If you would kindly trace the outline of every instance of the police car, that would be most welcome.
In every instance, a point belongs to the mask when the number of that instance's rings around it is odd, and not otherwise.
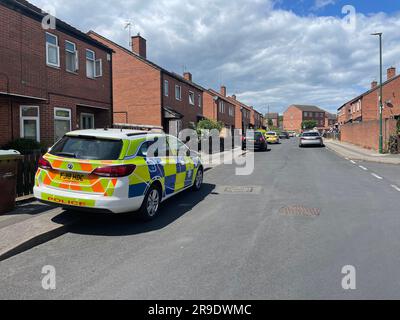
[[[54,145],[39,161],[35,181],[34,194],[37,199],[46,203],[56,204],[64,208],[84,210],[97,210],[118,213],[138,212],[144,219],[150,220],[156,216],[161,202],[184,190],[191,189],[198,191],[202,187],[204,169],[198,154],[187,147],[184,143],[172,136],[161,133],[154,133],[142,131],[109,129],[102,130],[86,130],[70,132]]]

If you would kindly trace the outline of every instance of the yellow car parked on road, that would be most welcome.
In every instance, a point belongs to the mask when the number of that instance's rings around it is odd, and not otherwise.
[[[35,180],[34,195],[40,201],[57,205],[61,207],[83,210],[91,210],[95,209],[115,213],[124,213],[138,211],[144,219],[150,220],[156,216],[161,202],[182,191],[191,188],[196,191],[201,189],[203,181],[203,166],[197,153],[192,151],[182,142],[174,137],[160,133],[150,133],[143,131],[106,129],[101,130],[86,130],[70,132],[52,147],[49,152],[39,160],[39,167]]]
[[[273,144],[278,144],[280,143],[280,139],[278,133],[273,131],[269,131],[271,132],[267,132],[265,135],[268,143]]]

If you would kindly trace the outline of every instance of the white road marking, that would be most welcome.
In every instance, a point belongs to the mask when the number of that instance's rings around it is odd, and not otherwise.
[[[349,161],[353,164],[356,164],[356,162],[352,160]]]
[[[395,185],[391,185],[392,188],[400,192],[400,188],[399,187]]]
[[[365,167],[360,165],[361,166],[359,166],[362,170],[367,171],[369,170]]]
[[[378,175],[374,173],[371,173],[371,175],[380,180],[383,180],[383,178]]]

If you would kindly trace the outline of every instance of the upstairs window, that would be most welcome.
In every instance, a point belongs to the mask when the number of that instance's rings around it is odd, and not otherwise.
[[[234,111],[233,107],[229,107],[229,116],[233,116],[232,117],[234,116]]]
[[[175,88],[175,96],[176,100],[177,100],[181,101],[182,97],[182,93],[181,86],[176,85]]]
[[[219,104],[219,112],[221,113],[225,113],[225,106],[224,101],[220,101]]]
[[[168,80],[164,80],[164,96],[168,97],[169,95],[169,82]]]
[[[87,77],[93,79],[97,77],[101,77],[102,75],[102,61],[103,60],[99,59],[96,60],[95,53],[94,51],[87,49],[86,52],[86,65]]]
[[[191,105],[195,105],[195,96],[193,92],[189,91],[189,104]]]
[[[76,44],[69,41],[65,41],[66,61],[66,70],[70,72],[76,73],[77,72],[79,68],[78,59],[78,52],[76,48]]]
[[[60,55],[58,43],[58,37],[52,34],[48,33],[46,33],[46,61],[47,65],[55,67],[60,67]]]
[[[202,97],[200,93],[198,96],[198,107],[200,107],[201,109],[202,105]]]

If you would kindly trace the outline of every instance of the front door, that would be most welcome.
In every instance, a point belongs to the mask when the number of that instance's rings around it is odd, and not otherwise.
[[[81,113],[80,120],[81,125],[81,129],[85,130],[88,129],[93,129],[95,128],[94,121],[94,114],[86,113]]]

